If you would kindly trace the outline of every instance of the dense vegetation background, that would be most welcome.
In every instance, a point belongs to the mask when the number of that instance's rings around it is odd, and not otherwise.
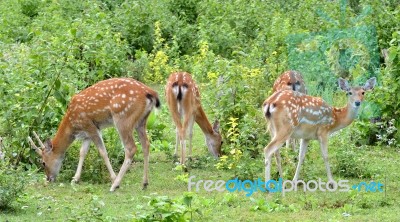
[[[215,166],[219,169],[231,170],[233,175],[245,178],[254,177],[260,169],[257,163],[262,161],[262,149],[269,142],[260,108],[262,101],[270,95],[273,82],[278,75],[287,69],[298,69],[304,73],[310,94],[323,97],[332,104],[342,105],[346,102],[343,93],[337,92],[336,80],[340,75],[357,83],[371,76],[378,76],[379,87],[365,99],[371,101],[346,135],[352,142],[350,146],[375,145],[397,149],[400,144],[400,133],[397,129],[400,125],[400,102],[397,97],[400,93],[400,8],[398,0],[341,0],[331,1],[309,0],[302,1],[248,0],[140,0],[2,0],[0,6],[0,135],[4,140],[4,149],[7,161],[25,169],[36,169],[39,162],[37,157],[25,138],[33,131],[40,132],[41,138],[49,138],[54,134],[72,95],[100,80],[121,76],[133,77],[156,88],[163,97],[163,86],[170,72],[180,70],[191,72],[201,87],[203,105],[211,120],[215,118],[220,120],[225,141],[224,149],[226,156]],[[174,132],[165,105],[160,115],[151,117],[149,127],[153,150],[172,154]],[[87,161],[87,170],[94,173],[101,173],[103,177],[86,176],[99,183],[108,177],[102,163],[95,154]],[[64,178],[71,178],[77,163],[78,149],[71,149],[66,158],[63,169]],[[104,138],[108,148],[119,143],[118,137],[113,130],[106,130]],[[355,171],[349,161],[342,172],[353,168],[351,176],[372,178],[374,173]],[[124,158],[120,148],[109,149],[110,157],[119,165]],[[344,160],[355,154],[347,150],[340,154]]]

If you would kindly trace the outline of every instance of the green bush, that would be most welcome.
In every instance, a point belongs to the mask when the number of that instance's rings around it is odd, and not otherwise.
[[[387,65],[383,71],[381,75],[381,79],[382,85],[377,89],[372,98],[378,105],[380,108],[382,121],[381,125],[383,129],[381,133],[377,134],[383,138],[390,139],[394,139],[395,146],[400,147],[400,131],[398,130],[400,126],[400,121],[394,121],[400,119],[400,102],[395,95],[398,95],[400,92],[400,88],[397,83],[400,81],[400,31],[397,31],[392,34],[392,39],[390,42],[390,46],[388,50]],[[397,9],[400,10],[400,5]],[[394,129],[389,128],[393,127]]]
[[[5,161],[0,160],[0,210],[8,209],[13,207],[13,203],[19,198],[19,196],[23,194],[26,184],[26,177],[24,172],[21,167],[16,167]]]
[[[370,179],[374,176],[374,172],[370,169],[367,161],[363,158],[364,156],[361,149],[357,148],[353,145],[346,145],[346,147],[342,146],[336,150],[336,156],[337,162],[335,167],[334,172],[342,177],[359,178],[363,178]]]
[[[192,206],[193,194],[189,193],[185,193],[181,199],[171,199],[166,196],[162,196],[152,197],[148,203],[148,208],[145,212],[137,213],[135,217],[134,221],[150,222],[151,221],[161,221],[165,222],[174,221],[178,221],[182,222],[187,221],[193,221],[193,213],[200,214],[201,216],[200,210]],[[144,206],[136,206],[141,210]]]

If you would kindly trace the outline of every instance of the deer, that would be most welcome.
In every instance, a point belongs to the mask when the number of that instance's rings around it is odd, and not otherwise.
[[[304,94],[307,94],[307,90],[301,73],[297,71],[291,70],[282,73],[275,81],[273,85],[273,93],[278,91],[285,90],[291,90],[300,92]]]
[[[273,85],[273,93],[283,90],[290,90],[297,91],[304,94],[307,94],[307,89],[301,73],[297,71],[293,70],[290,70],[283,72],[275,81]],[[281,178],[283,174],[283,173],[281,165],[281,156],[279,151],[278,150],[275,154],[276,160],[278,167],[278,171]],[[293,151],[296,151],[296,143],[294,139],[288,139],[286,142],[286,148],[292,147]]]
[[[149,161],[149,142],[146,132],[146,125],[148,117],[154,107],[159,108],[160,104],[158,93],[142,83],[134,79],[128,78],[113,78],[101,81],[85,89],[72,97],[66,112],[53,139],[42,142],[37,134],[33,132],[39,144],[39,147],[35,145],[31,137],[28,137],[29,142],[41,158],[46,176],[48,182],[54,182],[59,172],[67,150],[76,138],[83,140],[80,150],[80,155],[77,170],[71,182],[75,183],[79,182],[85,157],[88,152],[91,142],[94,143],[105,163],[106,167],[110,174],[112,185],[110,189],[111,192],[115,191],[119,186],[122,179],[132,162],[133,157],[137,150],[133,136],[133,128],[138,134],[144,155],[144,163],[143,190],[147,187],[148,183]],[[117,176],[116,176],[109,159],[108,154],[101,135],[101,130],[114,125],[124,146],[125,156],[124,161]]]
[[[273,153],[277,152],[283,143],[290,138],[301,139],[300,145],[299,158],[293,182],[298,180],[300,171],[307,151],[307,147],[310,140],[318,140],[321,149],[322,157],[324,161],[329,182],[334,181],[330,169],[328,158],[328,139],[331,134],[350,125],[354,121],[357,116],[360,106],[364,99],[365,92],[373,89],[376,84],[376,77],[368,79],[363,86],[350,87],[347,80],[339,78],[338,83],[340,89],[346,92],[348,98],[347,105],[341,108],[333,107],[327,104],[322,98],[310,96],[293,90],[285,90],[276,92],[264,101],[262,108],[272,138],[269,144],[264,148],[265,162],[265,182],[270,180],[271,157]]]
[[[186,147],[186,141],[187,135],[189,140],[189,148],[188,155],[191,159],[192,149],[193,126],[195,121],[198,124],[205,136],[206,144],[210,153],[217,158],[221,155],[222,138],[219,131],[220,125],[218,119],[211,125],[202,107],[201,102],[200,93],[198,88],[190,73],[184,72],[176,72],[170,74],[165,87],[165,91],[166,101],[176,127],[176,140],[174,156],[177,157],[178,153],[178,148],[180,145],[181,149],[180,164],[185,165]]]

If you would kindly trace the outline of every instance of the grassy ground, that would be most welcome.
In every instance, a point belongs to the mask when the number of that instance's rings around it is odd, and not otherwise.
[[[194,194],[192,207],[200,210],[203,215],[193,214],[193,220],[198,221],[264,221],[268,220],[277,221],[374,221],[380,220],[391,221],[398,220],[400,207],[399,201],[400,195],[398,183],[400,176],[398,169],[400,159],[398,151],[381,147],[368,147],[361,150],[370,171],[373,171],[375,180],[385,184],[385,192],[359,192],[355,191],[343,192],[291,192],[283,196],[279,193],[268,195],[259,191],[247,198],[244,192],[207,192],[203,190]],[[43,172],[33,173],[24,196],[19,199],[15,209],[0,213],[0,221],[132,221],[135,214],[145,212],[143,208],[147,208],[150,198],[158,196],[167,196],[180,200],[188,189],[187,183],[178,177],[182,175],[182,171],[175,169],[175,165],[170,157],[163,152],[153,152],[151,156],[150,171],[150,184],[146,190],[141,190],[141,184],[143,169],[142,157],[140,155],[123,180],[120,189],[112,193],[108,191],[111,185],[107,180],[99,184],[83,181],[79,184],[72,185],[66,180],[47,185],[43,180]],[[214,165],[216,162],[207,152],[200,129],[196,128],[195,132],[194,159],[189,175],[195,175],[196,179],[229,180],[233,176],[231,171],[217,170]],[[307,155],[305,165],[301,175],[306,178],[315,178],[319,177],[326,181],[325,169],[317,144],[312,144]],[[330,143],[330,157],[333,168],[335,165],[335,145],[342,142],[339,134]],[[341,178],[336,172],[335,179],[346,179],[350,180],[349,184],[354,184],[363,180],[352,178]],[[258,161],[260,166],[258,174],[262,179],[263,171],[261,156]],[[294,169],[294,165],[283,165],[287,169]],[[283,150],[283,157],[287,154],[287,150]]]

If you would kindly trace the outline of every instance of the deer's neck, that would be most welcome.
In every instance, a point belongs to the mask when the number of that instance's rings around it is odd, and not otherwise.
[[[207,137],[208,137],[212,136],[214,131],[203,110],[200,106],[197,111],[195,120],[197,124],[198,124],[202,131],[205,135]]]
[[[358,115],[359,107],[355,107],[348,103],[345,107],[339,108],[334,108],[334,116],[335,122],[334,126],[331,131],[334,132],[346,127],[352,123],[357,116]]]
[[[70,145],[74,140],[73,132],[72,127],[69,120],[69,114],[65,115],[62,121],[61,122],[56,134],[52,140],[51,142],[53,147],[53,151],[55,154],[64,155],[66,151]]]

